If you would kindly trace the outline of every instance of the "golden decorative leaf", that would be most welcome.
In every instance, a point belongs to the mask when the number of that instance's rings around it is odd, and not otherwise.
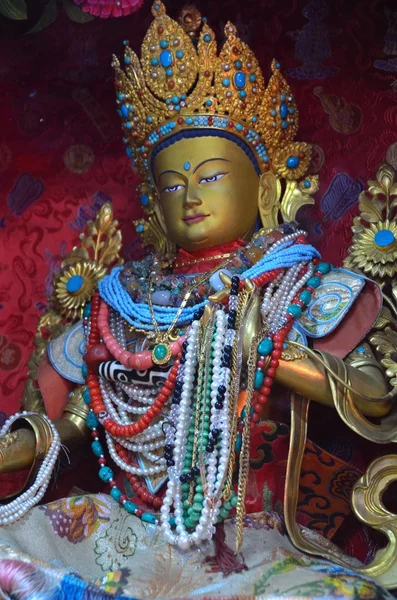
[[[390,193],[390,190],[394,181],[395,171],[392,166],[387,163],[383,163],[379,169],[376,176],[377,180],[381,187],[384,193]]]
[[[386,358],[381,360],[381,364],[385,367],[386,367],[386,375],[390,378],[391,378],[389,382],[393,387],[397,386],[397,363],[391,359]]]
[[[382,220],[382,212],[384,208],[384,202],[382,202],[373,195],[371,198],[368,196],[368,192],[365,191],[360,194],[359,199],[359,207],[362,218],[366,221],[370,223],[376,223]],[[380,190],[376,193],[383,193],[383,190]],[[370,187],[369,192],[373,194]]]
[[[27,20],[27,9],[26,4],[24,0],[0,0],[0,14],[8,18],[15,20]]]
[[[105,265],[109,265],[114,262],[117,258],[122,245],[122,238],[121,231],[116,231],[115,235],[114,235],[106,240],[101,248],[99,259],[99,263]]]
[[[110,237],[114,234],[116,230],[118,225],[118,221],[113,221],[113,211],[112,207],[110,203],[105,203],[99,211],[95,220],[95,225],[98,232],[102,234],[106,235]]]
[[[386,326],[391,324],[395,322],[392,315],[391,311],[385,306],[383,306],[380,314],[373,327],[376,329],[384,329]]]
[[[391,327],[386,327],[384,331],[378,332],[371,336],[370,341],[375,347],[376,345],[376,350],[385,356],[389,358],[392,354],[397,352],[397,333],[390,328]]]

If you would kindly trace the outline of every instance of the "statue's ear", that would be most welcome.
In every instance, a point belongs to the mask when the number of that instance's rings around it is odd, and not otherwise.
[[[271,172],[266,172],[261,175],[259,183],[258,202],[258,207],[261,220],[263,227],[271,229],[278,226],[278,215],[280,208],[281,186],[279,178]]]

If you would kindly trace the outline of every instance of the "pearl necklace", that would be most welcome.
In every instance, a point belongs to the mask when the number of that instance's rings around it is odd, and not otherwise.
[[[13,523],[22,517],[35,505],[42,499],[48,487],[53,469],[58,457],[61,445],[60,438],[57,430],[49,418],[43,414],[39,416],[46,421],[52,432],[53,440],[47,453],[41,464],[35,479],[31,486],[24,492],[14,500],[3,506],[0,506],[0,525],[7,525]],[[6,435],[15,421],[24,416],[28,416],[37,415],[37,413],[24,411],[9,418],[0,430],[0,439]]]

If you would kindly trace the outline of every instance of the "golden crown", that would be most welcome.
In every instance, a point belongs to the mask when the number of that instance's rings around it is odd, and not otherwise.
[[[311,158],[311,145],[294,141],[298,126],[298,111],[294,97],[286,81],[280,73],[280,65],[274,59],[271,66],[272,74],[267,87],[258,62],[248,45],[238,38],[235,26],[228,21],[225,28],[226,40],[219,54],[214,33],[203,18],[197,40],[192,39],[181,25],[169,17],[162,2],[158,0],[151,6],[154,19],[143,40],[140,60],[125,41],[124,70],[116,56],[112,58],[115,71],[118,111],[121,116],[127,155],[132,158],[144,181],[141,199],[146,214],[150,217],[153,211],[153,188],[149,166],[153,150],[176,134],[194,136],[197,130],[217,130],[228,136],[232,135],[244,142],[255,159],[261,173],[269,172],[292,182],[305,177]],[[310,178],[298,186],[311,187]],[[136,230],[145,227],[143,220]]]

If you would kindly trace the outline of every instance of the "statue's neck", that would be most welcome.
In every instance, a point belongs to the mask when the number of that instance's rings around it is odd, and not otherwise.
[[[201,273],[207,272],[213,268],[218,264],[220,264],[230,255],[236,253],[240,247],[245,246],[245,241],[238,239],[228,243],[191,253],[181,248],[178,250],[175,262],[174,273],[182,274]]]

